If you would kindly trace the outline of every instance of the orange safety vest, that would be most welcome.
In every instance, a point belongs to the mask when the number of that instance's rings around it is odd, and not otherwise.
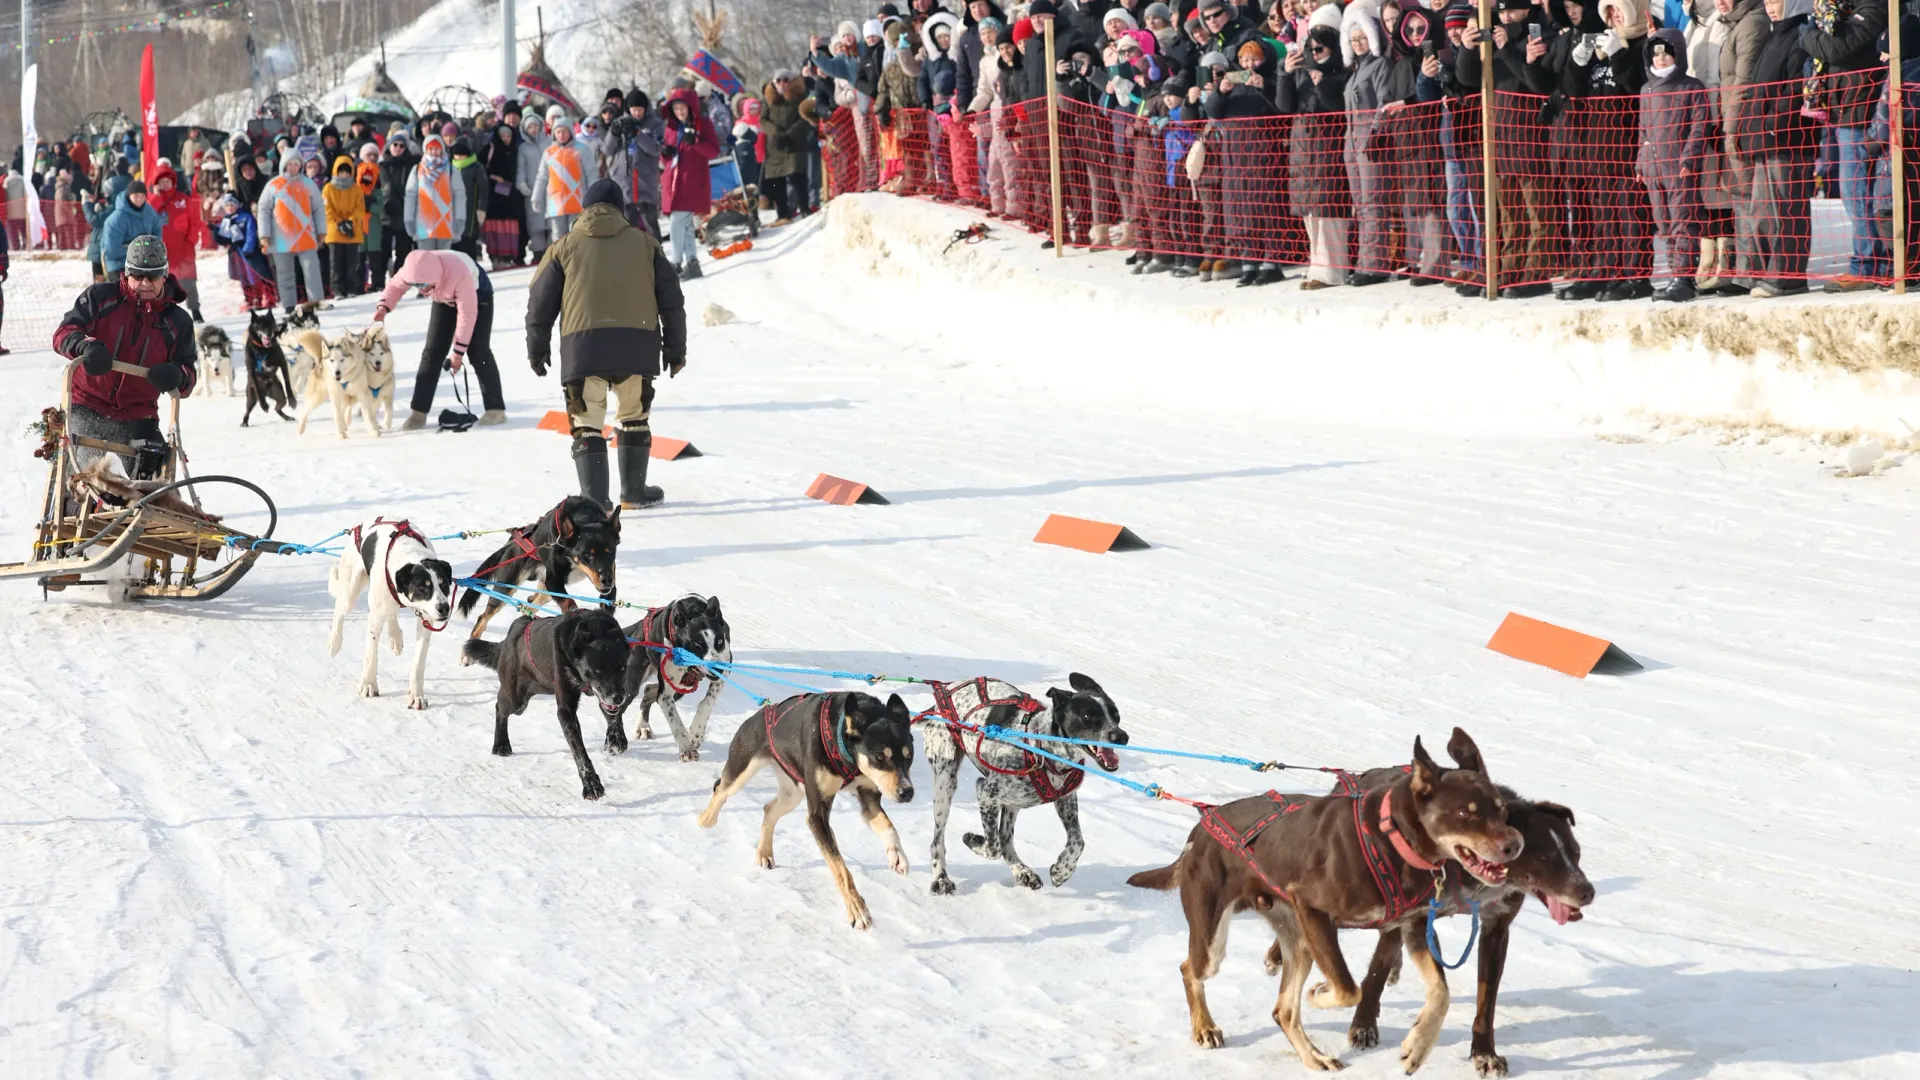
[[[274,178],[268,186],[276,189],[274,212],[276,229],[284,236],[292,238],[287,245],[288,252],[297,253],[318,249],[318,242],[311,226],[314,209],[308,201],[303,187],[290,182],[285,175]],[[298,203],[299,212],[290,204],[290,200]]]
[[[546,215],[554,217],[576,215],[582,212],[583,196],[583,172],[580,154],[574,143],[563,144],[555,143],[546,150],[549,163]]]
[[[452,239],[454,235],[452,204],[452,175],[450,165],[436,178],[421,172],[421,181],[417,186],[419,195],[418,220],[426,227],[426,239]]]

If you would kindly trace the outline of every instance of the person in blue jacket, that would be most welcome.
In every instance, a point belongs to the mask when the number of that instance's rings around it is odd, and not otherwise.
[[[108,281],[119,281],[123,271],[127,246],[136,237],[144,235],[160,236],[165,222],[165,217],[148,203],[145,183],[134,180],[119,197],[113,212],[107,219],[101,245],[101,258]]]
[[[105,282],[105,271],[101,261],[101,247],[106,223],[112,212],[112,202],[104,193],[96,192],[83,204],[83,212],[89,228],[87,245],[85,254],[93,273],[95,283]]]

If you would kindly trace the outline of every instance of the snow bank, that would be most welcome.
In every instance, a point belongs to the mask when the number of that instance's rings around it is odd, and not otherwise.
[[[977,295],[993,298],[992,314],[1026,343],[1036,320],[1058,328],[1059,348],[1153,353],[1167,357],[1177,371],[1260,378],[1283,393],[1288,407],[1483,431],[1565,425],[1688,422],[1740,429],[1837,437],[1871,434],[1905,439],[1920,419],[1920,316],[1906,299],[1887,295],[1780,300],[1714,299],[1683,305],[1560,303],[1550,298],[1492,303],[1464,299],[1446,288],[1415,289],[1403,283],[1303,294],[1295,283],[1259,289],[1128,275],[1119,252],[1071,252],[1057,259],[1021,230],[1000,224],[985,242],[945,250],[954,233],[978,218],[957,208],[882,195],[856,195],[830,203],[823,237],[834,259],[863,269],[886,295],[885,310],[910,312],[927,327],[949,326],[956,307]]]

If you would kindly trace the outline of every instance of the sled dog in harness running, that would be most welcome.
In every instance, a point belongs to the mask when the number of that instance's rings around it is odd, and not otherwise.
[[[724,685],[715,672],[725,670],[701,666],[681,667],[670,650],[681,650],[703,660],[731,663],[730,632],[717,597],[686,596],[665,606],[649,609],[641,620],[625,628],[634,646],[628,661],[627,701],[640,700],[641,713],[633,737],[644,740],[654,738],[650,724],[650,710],[657,700],[670,725],[682,761],[698,761],[712,709]],[[619,715],[610,717],[606,747],[609,753],[625,753],[627,741],[622,722],[625,706]],[[691,730],[683,725],[677,702],[698,690],[704,678],[708,686],[697,706]]]
[[[975,784],[984,831],[963,834],[963,842],[978,855],[1007,862],[1016,883],[1032,889],[1041,888],[1041,878],[1020,859],[1013,846],[1014,821],[1021,810],[1052,804],[1068,836],[1065,847],[1049,871],[1056,888],[1070,879],[1085,846],[1077,812],[1077,792],[1085,771],[1049,760],[1020,745],[987,737],[978,729],[995,727],[1123,745],[1129,741],[1114,703],[1093,679],[1075,672],[1068,677],[1071,690],[1048,689],[1049,706],[1008,683],[985,677],[954,684],[933,684],[935,707],[926,720],[925,754],[934,779],[935,823],[931,851],[934,894],[952,894],[956,889],[947,871],[945,832],[962,758],[971,758],[981,774]],[[1084,766],[1090,759],[1110,773],[1118,768],[1117,752],[1109,748],[1036,740],[1031,745]]]
[[[360,697],[378,697],[377,662],[379,635],[384,628],[393,654],[401,655],[405,646],[398,614],[408,609],[417,617],[416,651],[409,684],[408,709],[427,708],[423,685],[427,653],[432,635],[445,628],[454,603],[451,564],[437,557],[431,543],[406,521],[377,518],[371,524],[357,525],[346,535],[348,542],[329,575],[329,591],[336,603],[328,646],[329,656],[337,656],[342,646],[345,619],[364,591],[367,595],[369,616]]]

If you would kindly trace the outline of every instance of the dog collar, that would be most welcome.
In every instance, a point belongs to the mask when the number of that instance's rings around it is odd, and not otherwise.
[[[1382,799],[1379,820],[1380,831],[1389,839],[1398,855],[1409,865],[1417,869],[1431,872],[1439,870],[1439,866],[1421,857],[1404,837],[1394,820],[1392,814],[1392,795],[1393,791],[1390,787]]]

